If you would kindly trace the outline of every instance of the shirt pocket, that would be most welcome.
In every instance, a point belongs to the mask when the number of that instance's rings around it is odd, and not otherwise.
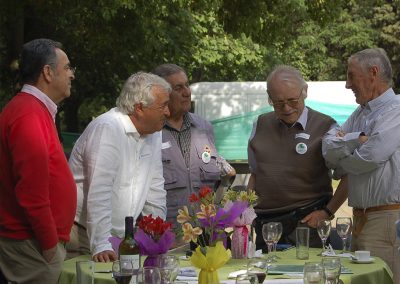
[[[162,152],[163,175],[164,177],[164,189],[167,190],[172,190],[177,188],[181,188],[185,187],[185,183],[182,179],[184,175],[184,173],[180,174],[180,179],[177,174],[177,170],[176,166],[172,163],[171,151],[171,147],[167,149],[163,149]]]

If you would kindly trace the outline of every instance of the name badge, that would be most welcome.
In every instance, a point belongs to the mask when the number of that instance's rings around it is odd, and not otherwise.
[[[169,141],[162,143],[162,145],[161,149],[167,149],[171,147],[171,142]]]
[[[307,141],[310,137],[310,135],[306,133],[299,133],[295,135],[295,139],[300,138],[307,139]]]
[[[299,142],[296,146],[296,151],[297,153],[302,155],[306,153],[308,148],[306,144],[302,142],[300,144]]]
[[[211,161],[211,154],[205,151],[205,152],[202,153],[202,161],[207,164]]]

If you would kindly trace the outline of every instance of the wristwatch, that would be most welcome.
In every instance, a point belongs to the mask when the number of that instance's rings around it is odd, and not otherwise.
[[[328,218],[329,220],[333,220],[335,217],[335,215],[325,206],[321,209],[324,211],[328,214]]]

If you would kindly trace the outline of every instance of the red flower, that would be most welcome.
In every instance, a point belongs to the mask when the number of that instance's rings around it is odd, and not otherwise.
[[[199,196],[200,198],[204,198],[208,196],[208,195],[212,193],[212,192],[211,188],[207,186],[203,186],[200,190],[199,192]]]
[[[193,203],[199,201],[199,197],[194,193],[192,193],[189,198],[189,202]]]
[[[145,216],[140,220],[138,224],[139,228],[143,230],[146,234],[150,235],[154,240],[158,240],[164,233],[172,227],[172,223],[166,222],[161,218],[159,217],[153,218],[151,214],[147,216]]]

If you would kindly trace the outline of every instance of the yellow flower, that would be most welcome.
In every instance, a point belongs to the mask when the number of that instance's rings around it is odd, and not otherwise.
[[[177,219],[178,223],[182,224],[191,220],[191,217],[189,213],[188,208],[187,206],[184,206],[183,209],[179,209]]]
[[[184,223],[182,226],[182,231],[183,229],[184,236],[182,237],[183,241],[187,243],[191,241],[196,242],[197,240],[197,236],[201,235],[202,233],[202,229],[198,227],[194,228],[192,226],[190,223]]]
[[[207,219],[216,215],[215,205],[213,204],[207,205],[201,204],[201,208],[200,206],[201,212],[196,213],[197,218],[202,219]]]

